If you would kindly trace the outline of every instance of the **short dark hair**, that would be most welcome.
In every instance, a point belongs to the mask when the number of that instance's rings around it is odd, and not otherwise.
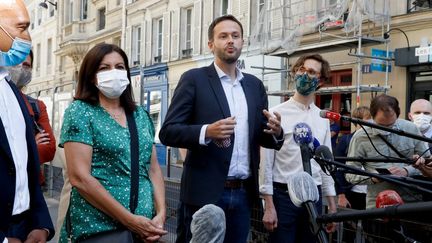
[[[395,97],[384,94],[381,94],[372,99],[370,107],[370,111],[372,116],[374,118],[379,110],[383,111],[386,115],[391,113],[393,110],[396,114],[398,118],[400,114],[400,109],[398,100]]]
[[[209,27],[208,32],[208,40],[211,41],[213,40],[214,36],[214,29],[217,24],[223,21],[229,20],[235,22],[240,26],[241,32],[241,36],[243,39],[243,28],[241,22],[236,18],[232,15],[223,15],[213,20]]]
[[[328,61],[323,58],[320,54],[307,54],[302,56],[295,62],[295,63],[292,68],[291,71],[293,74],[296,73],[299,68],[303,66],[306,60],[311,59],[316,60],[314,61],[320,62],[322,66],[320,76],[320,80],[323,81],[328,80],[330,76],[331,71],[330,66]]]
[[[127,73],[128,79],[131,80],[130,73],[130,69],[128,64],[128,60],[127,56],[123,50],[119,47],[115,45],[111,44],[102,43],[98,44],[88,51],[83,60],[79,71],[78,78],[78,83],[76,93],[74,99],[79,100],[95,105],[99,104],[99,91],[96,85],[96,75],[98,71],[99,66],[105,56],[113,52],[117,52],[122,56],[125,66]],[[126,113],[131,113],[135,110],[136,106],[133,97],[131,83],[129,83],[127,87],[120,97],[120,105],[124,108]]]

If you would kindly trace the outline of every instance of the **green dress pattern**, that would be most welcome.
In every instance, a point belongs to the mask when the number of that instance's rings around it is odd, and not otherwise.
[[[76,100],[65,111],[59,146],[63,147],[65,142],[77,142],[90,145],[92,149],[91,173],[118,202],[129,209],[131,165],[130,156],[130,138],[129,129],[122,126],[114,120],[104,108],[99,105],[95,106],[82,101]],[[134,116],[137,126],[139,146],[139,180],[138,203],[135,214],[150,218],[154,215],[153,194],[153,188],[148,174],[154,138],[154,127],[149,115],[140,105],[134,112]],[[116,229],[120,224],[90,204],[79,194],[76,188],[72,188],[69,210],[72,228],[72,242],[100,232]],[[65,230],[65,223],[63,223],[59,242],[67,242],[67,234]]]

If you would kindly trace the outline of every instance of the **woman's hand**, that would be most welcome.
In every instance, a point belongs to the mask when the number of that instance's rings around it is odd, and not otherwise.
[[[161,236],[162,236],[168,233],[168,232],[163,229],[163,223],[161,228],[160,226],[160,222],[157,220],[154,221],[147,218],[143,216],[137,215],[133,215],[133,216],[128,225],[126,225],[128,229],[129,229],[135,233],[143,240],[146,242],[153,242],[159,240]]]

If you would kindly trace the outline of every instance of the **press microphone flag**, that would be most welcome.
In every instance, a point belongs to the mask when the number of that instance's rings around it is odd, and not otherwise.
[[[311,151],[309,147],[309,144],[313,143],[313,140],[312,131],[308,124],[304,123],[299,123],[295,125],[293,135],[294,141],[300,146],[302,161],[304,171],[305,171],[311,175],[312,175],[310,160],[312,156],[311,155]]]

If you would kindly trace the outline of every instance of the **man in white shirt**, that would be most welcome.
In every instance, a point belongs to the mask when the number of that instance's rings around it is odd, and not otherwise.
[[[312,136],[318,140],[320,144],[324,145],[331,149],[331,139],[329,121],[319,116],[320,110],[314,103],[315,93],[320,81],[329,78],[330,70],[329,63],[318,54],[313,54],[300,57],[292,68],[292,72],[296,85],[294,96],[287,101],[270,109],[270,111],[281,114],[281,123],[284,133],[284,144],[279,151],[264,148],[264,165],[261,166],[264,176],[260,191],[265,201],[265,210],[263,219],[264,227],[270,231],[270,242],[280,243],[287,242],[313,242],[317,240],[314,234],[310,231],[308,214],[305,208],[297,208],[292,202],[287,191],[287,180],[292,175],[304,171],[300,146],[296,143],[293,135],[296,125],[305,124],[312,130]],[[334,180],[324,173],[316,161],[311,160],[312,176],[321,194],[326,197],[330,212],[336,212]],[[322,202],[320,195],[320,201],[315,204],[317,211],[321,214]],[[334,231],[336,224],[331,224],[326,228],[329,232]]]
[[[0,183],[3,187],[0,191],[0,242],[45,242],[53,236],[54,230],[48,210],[39,185],[39,163],[38,154],[35,142],[32,121],[25,104],[16,87],[10,82],[10,78],[6,68],[21,63],[30,52],[31,45],[28,27],[30,23],[29,18],[24,2],[20,0],[1,0],[0,5],[0,124]]]

